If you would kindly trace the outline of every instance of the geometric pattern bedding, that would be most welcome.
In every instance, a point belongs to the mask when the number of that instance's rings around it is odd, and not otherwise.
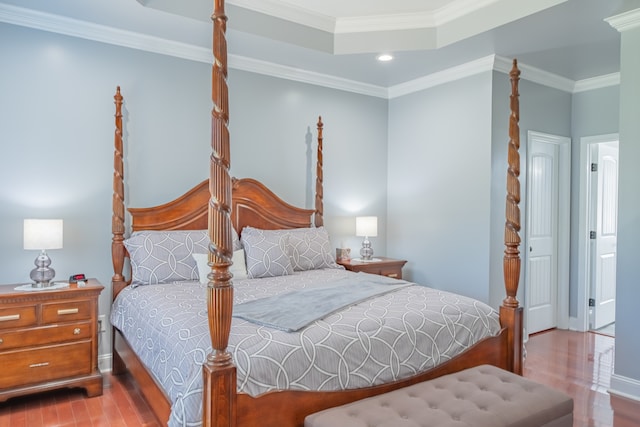
[[[497,334],[500,329],[498,314],[488,305],[473,299],[419,285],[412,285],[365,301],[340,310],[293,333],[262,326],[233,317],[228,349],[237,367],[238,391],[255,396],[274,390],[288,389],[303,390],[331,390],[360,388],[400,379],[431,368],[452,358],[483,338]],[[111,323],[122,332],[145,365],[150,369],[173,403],[169,426],[201,426],[202,365],[211,349],[206,310],[206,286],[197,282],[177,282],[125,288],[115,299],[111,313]],[[234,281],[234,304],[285,293],[360,274],[340,269],[323,269],[298,272],[288,276],[239,280]]]

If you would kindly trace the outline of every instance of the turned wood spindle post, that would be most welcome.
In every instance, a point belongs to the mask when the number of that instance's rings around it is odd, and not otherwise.
[[[226,18],[224,7],[224,0],[214,0],[213,25],[213,48],[212,85],[211,158],[209,183],[210,197],[208,212],[208,229],[210,241],[209,262],[213,269],[208,276],[207,301],[210,334],[213,350],[203,367],[204,392],[203,411],[203,426],[229,427],[236,425],[236,370],[230,354],[227,350],[231,325],[233,302],[233,287],[229,267],[232,263],[233,250],[232,245],[231,205],[232,189],[229,171],[230,163],[230,146],[228,126],[229,114],[227,76]]]
[[[317,140],[318,141],[317,150],[316,183],[315,212],[314,218],[316,227],[323,226],[323,124],[321,116],[318,117],[317,128],[318,135]]]

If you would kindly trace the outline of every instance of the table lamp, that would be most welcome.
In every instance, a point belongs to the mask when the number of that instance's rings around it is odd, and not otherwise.
[[[50,268],[51,260],[45,250],[60,249],[63,247],[63,220],[59,219],[24,219],[24,225],[23,246],[25,250],[39,250],[41,251],[33,263],[37,266],[30,272],[30,278],[35,282],[31,285],[37,288],[48,287],[55,276],[55,270]]]
[[[377,236],[377,216],[364,216],[362,217],[356,217],[356,236],[364,238],[360,252],[361,257],[361,261],[372,261],[372,257],[374,252],[371,246],[371,244],[368,238]]]

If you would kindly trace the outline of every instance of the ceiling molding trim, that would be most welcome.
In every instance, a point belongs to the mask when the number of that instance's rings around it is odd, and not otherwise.
[[[500,1],[501,0],[457,0],[434,11],[420,11],[409,13],[346,17],[342,18],[330,16],[304,9],[291,4],[286,4],[280,1],[266,0],[259,2],[252,0],[228,0],[229,4],[256,12],[294,22],[336,34],[370,32],[408,30],[422,28],[434,28],[452,21]]]
[[[398,97],[493,69],[508,74],[512,65],[512,61],[495,55],[491,55],[410,81],[387,88],[324,74],[252,59],[246,57],[229,55],[229,67],[275,77],[371,96],[388,99]],[[70,36],[195,61],[212,65],[212,52],[206,48],[88,22],[0,3],[0,22],[7,23]],[[570,93],[580,92],[619,84],[621,78],[618,73],[582,80],[577,82],[525,64],[520,64],[521,78]],[[625,29],[632,28],[629,23],[630,14],[623,14],[616,17],[625,16],[623,25]],[[640,26],[640,13],[633,11],[633,21]]]
[[[616,86],[620,84],[620,73],[618,72],[606,75],[580,80],[575,83],[574,93],[583,92],[612,86]]]
[[[333,33],[336,27],[336,18],[322,14],[311,12],[308,10],[292,5],[284,5],[281,1],[267,0],[256,1],[254,0],[227,0],[228,4],[238,7],[267,15],[277,18],[282,19],[328,32]]]
[[[455,20],[469,14],[498,2],[500,0],[458,0],[452,2],[448,5],[442,7],[434,12],[435,25],[439,26]]]
[[[544,70],[521,63],[518,63],[518,67],[521,72],[520,78],[526,80],[563,91],[569,93],[573,93],[575,88],[575,82],[572,80]],[[500,56],[496,56],[495,70],[501,72],[508,74],[512,67],[512,60]]]
[[[636,28],[640,26],[640,8],[638,8],[604,19],[607,22],[614,28],[620,32],[622,32]]]
[[[229,67],[235,69],[246,71],[299,82],[371,96],[388,99],[388,90],[383,87],[328,75],[290,67],[237,55],[229,55]]]
[[[490,55],[485,57],[422,77],[403,83],[389,87],[389,98],[391,99],[427,89],[433,87],[484,72],[493,70],[494,64],[494,55]]]
[[[210,49],[202,47],[138,33],[56,15],[8,5],[0,3],[0,22],[2,22],[65,35],[140,50],[161,54],[209,64],[213,63],[213,55]]]
[[[393,86],[389,88],[389,98],[393,98],[419,91],[484,72],[493,70],[507,74],[511,71],[512,65],[512,60],[496,55],[490,55],[485,57],[441,71],[404,83]],[[518,65],[521,72],[521,79],[526,80],[570,93],[574,92],[575,85],[574,81],[540,69],[520,63]]]
[[[8,5],[0,4],[0,22],[2,22],[94,41],[156,53],[209,64],[213,64],[213,54],[209,49],[201,47],[146,35],[56,15]],[[280,65],[239,56],[229,55],[229,67],[285,79],[327,87],[371,96],[387,98],[389,93],[386,88],[350,80]]]
[[[388,15],[364,16],[359,17],[337,18],[335,28],[335,34],[370,32],[392,31],[427,28],[436,28],[436,22],[433,13],[425,12],[412,13]]]

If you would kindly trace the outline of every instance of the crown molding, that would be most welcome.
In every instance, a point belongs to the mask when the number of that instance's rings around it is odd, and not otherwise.
[[[489,6],[500,1],[498,0],[459,0],[451,2],[447,5],[442,7],[434,12],[433,14],[436,25],[442,25]]]
[[[415,92],[477,74],[484,72],[493,70],[507,74],[511,71],[512,65],[512,60],[496,55],[490,55],[485,57],[422,77],[408,82],[393,86],[389,88],[389,97],[393,98]],[[520,63],[517,65],[521,71],[521,79],[526,80],[563,91],[573,93],[575,88],[575,81],[571,80],[543,70]]]
[[[375,97],[389,99],[405,95],[490,70],[509,73],[512,61],[496,55],[491,55],[410,81],[389,87],[384,87],[291,67],[235,55],[229,55],[229,67],[241,70]],[[202,47],[65,17],[13,6],[0,3],[0,22],[8,23],[129,48],[166,55],[208,64],[212,64],[213,58],[210,49]],[[521,78],[570,93],[580,92],[619,84],[620,78],[619,73],[583,80],[577,82],[522,63],[518,65],[522,73]]]
[[[410,81],[393,86],[389,88],[389,99],[406,95],[467,77],[483,72],[492,70],[494,65],[494,55],[490,55],[479,59],[444,70]]]
[[[330,88],[371,96],[383,98],[388,98],[388,89],[383,87],[364,83],[342,78],[320,73],[299,69],[241,56],[233,55],[229,55],[229,67],[236,69],[295,81]]]
[[[139,33],[57,15],[9,5],[0,3],[0,22],[2,22],[65,35],[80,38],[161,54],[189,60],[211,64],[213,55],[210,49],[202,47]]]
[[[575,88],[575,81],[541,69],[518,62],[518,67],[521,72],[520,78],[529,81],[566,92],[573,93]],[[508,74],[512,67],[512,61],[504,57],[496,56],[495,70],[501,72]]]
[[[572,92],[576,93],[598,89],[612,86],[616,86],[620,84],[620,72],[605,75],[587,79],[576,81],[574,91]]]
[[[228,4],[263,14],[297,23],[305,26],[332,33],[336,30],[336,19],[326,15],[309,11],[309,10],[298,7],[292,4],[285,4],[281,1],[267,0],[262,0],[258,2],[254,0],[227,0]]]
[[[336,18],[334,34],[343,34],[369,32],[397,31],[428,28],[436,28],[437,24],[433,13],[429,12],[420,12],[416,13],[408,13],[388,15],[380,15],[342,18]]]
[[[620,32],[622,32],[636,28],[640,27],[640,7],[605,19],[611,26]]]
[[[7,23],[110,44],[171,56],[203,63],[212,64],[213,60],[213,55],[210,49],[138,33],[56,15],[8,5],[0,3],[0,22]],[[271,76],[372,96],[386,98],[388,92],[386,88],[328,75],[276,64],[235,55],[229,55],[229,67]]]
[[[460,18],[490,5],[500,2],[502,0],[455,0],[435,11],[364,16],[357,16],[340,18],[326,15],[298,7],[294,4],[286,4],[281,1],[273,0],[263,0],[259,2],[252,0],[228,0],[229,4],[256,12],[290,21],[321,30],[336,34],[365,32],[396,31],[424,28],[435,28]]]

